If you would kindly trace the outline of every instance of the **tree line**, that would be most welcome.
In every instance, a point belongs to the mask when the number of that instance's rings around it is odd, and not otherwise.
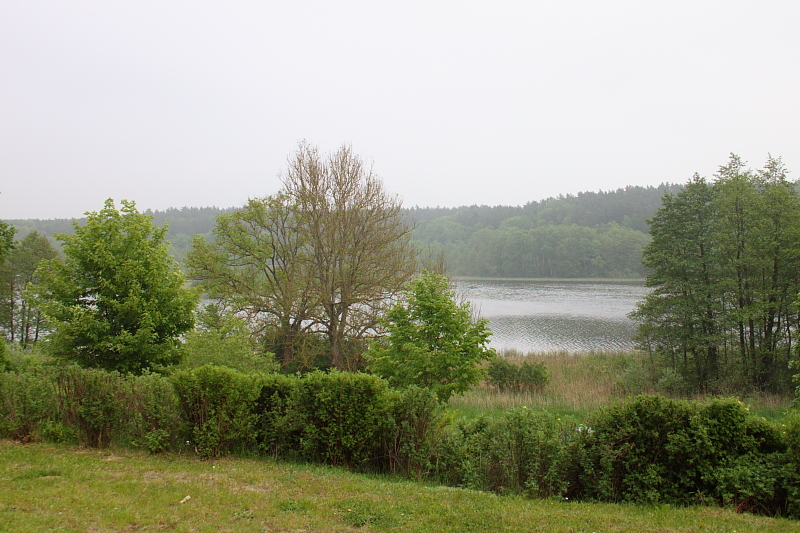
[[[484,277],[577,278],[643,278],[645,274],[641,262],[641,249],[649,241],[647,220],[654,215],[664,193],[677,193],[681,186],[665,184],[658,187],[631,186],[613,191],[586,192],[529,202],[522,206],[465,206],[454,208],[426,207],[399,208],[412,230],[413,241],[427,257],[444,256],[451,275]],[[169,252],[183,265],[191,247],[194,236],[200,235],[212,242],[217,215],[232,213],[236,209],[212,207],[143,211],[158,225],[168,225]],[[48,237],[58,233],[71,233],[73,220],[9,220],[21,237],[34,230]],[[85,224],[85,218],[74,222]]]
[[[677,194],[667,194],[651,222],[651,242],[644,248],[643,263],[648,270],[647,283],[653,289],[631,316],[640,321],[638,336],[640,346],[658,356],[663,364],[681,373],[697,388],[714,391],[731,384],[762,389],[785,389],[789,384],[789,363],[797,351],[797,335],[800,324],[796,302],[800,287],[800,197],[794,184],[787,179],[787,171],[779,158],[770,157],[762,169],[752,171],[738,156],[732,155],[710,181],[697,175]]]

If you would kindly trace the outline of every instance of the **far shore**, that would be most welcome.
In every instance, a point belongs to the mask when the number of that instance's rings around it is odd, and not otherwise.
[[[527,282],[569,282],[592,283],[632,283],[643,284],[646,280],[643,278],[509,278],[487,277],[453,276],[452,279],[456,281],[490,281],[495,282],[504,281]]]

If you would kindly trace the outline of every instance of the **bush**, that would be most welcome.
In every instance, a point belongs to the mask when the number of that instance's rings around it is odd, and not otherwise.
[[[139,376],[132,376],[128,377],[129,393],[129,402],[127,407],[130,415],[129,430],[133,445],[145,447],[150,453],[162,452],[174,448],[179,438],[182,426],[180,406],[173,386],[169,378],[157,374],[145,373]]]
[[[259,449],[273,456],[294,456],[299,448],[301,428],[298,414],[295,408],[295,398],[297,394],[299,377],[279,374],[269,374],[264,376],[259,396],[255,403],[255,413],[258,418],[256,424],[256,439]]]
[[[562,495],[568,488],[567,473],[570,465],[572,444],[569,438],[574,426],[548,414],[531,412],[525,408],[515,408],[494,419],[480,418],[459,424],[457,431],[450,433],[450,442],[442,448],[446,455],[439,456],[437,473],[440,477],[477,490],[489,490],[501,493],[519,493],[538,498],[545,498]]]
[[[775,509],[778,487],[775,482],[777,465],[784,447],[776,430],[767,423],[749,416],[742,404],[736,400],[720,399],[703,404],[669,400],[659,396],[640,396],[616,406],[604,408],[593,414],[589,423],[592,430],[584,433],[582,450],[576,456],[579,481],[573,489],[579,497],[618,502],[688,504],[703,503],[708,499],[723,504],[746,502],[747,509],[759,507]]]
[[[549,383],[549,373],[543,362],[532,363],[524,360],[521,365],[516,365],[503,358],[495,358],[489,364],[487,375],[489,384],[504,392],[527,392],[540,391]]]
[[[306,374],[298,383],[296,407],[301,434],[301,453],[307,460],[351,467],[363,465],[378,454],[382,443],[386,442],[393,426],[391,416],[392,400],[386,381],[374,375],[333,371],[326,373],[317,371]]]
[[[245,444],[254,441],[256,436],[255,427],[257,417],[254,411],[256,401],[261,391],[263,376],[259,374],[246,375],[226,367],[207,365],[196,369],[177,371],[172,375],[171,379],[179,400],[184,419],[189,425],[197,453],[204,458],[215,457],[223,450],[235,444]]]
[[[123,407],[126,403],[123,380],[119,373],[95,369],[86,369],[72,365],[62,370],[56,381],[55,394],[62,420],[76,435],[81,444],[93,447],[107,447],[124,425],[127,413]]]
[[[405,475],[420,479],[430,471],[431,463],[449,420],[443,408],[432,391],[415,386],[411,386],[397,393],[393,403],[392,416],[394,423],[394,430],[385,447],[389,462],[388,466],[392,472],[401,472]]]
[[[23,443],[35,440],[40,424],[51,417],[55,410],[54,391],[52,376],[41,371],[16,374],[8,372],[0,374],[0,435],[18,440]]]
[[[4,339],[0,338],[0,372],[9,372],[14,370],[14,365],[9,357],[5,341]]]
[[[789,516],[796,518],[800,518],[800,412],[794,411],[787,416],[787,422],[784,427],[783,439],[786,444],[786,450],[779,482],[786,490],[786,509]]]

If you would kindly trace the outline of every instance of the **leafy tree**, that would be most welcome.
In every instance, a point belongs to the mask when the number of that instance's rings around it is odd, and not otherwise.
[[[14,245],[14,237],[16,233],[16,228],[15,228],[6,222],[0,220],[0,264],[4,261],[8,253],[10,252]]]
[[[123,200],[121,210],[117,210],[110,198],[101,211],[88,213],[85,226],[75,225],[74,235],[58,234],[57,238],[63,243],[64,259],[44,261],[36,272],[41,281],[31,288],[36,302],[54,330],[48,339],[48,348],[55,356],[87,366],[126,372],[140,372],[149,367],[176,363],[180,358],[178,337],[193,327],[193,311],[197,304],[197,294],[184,287],[184,278],[169,254],[164,236],[168,228],[154,226],[150,217],[138,212],[134,202]]]
[[[24,290],[27,285],[36,281],[36,269],[41,261],[56,258],[57,252],[48,239],[34,230],[26,235],[12,250],[7,260],[0,268],[0,329],[4,332],[7,339],[12,342],[19,342],[21,346],[26,347],[36,342],[45,331],[45,325],[41,313],[25,296]]]
[[[313,290],[313,278],[304,259],[306,238],[299,230],[297,210],[287,194],[280,193],[269,197],[249,200],[245,206],[233,212],[219,214],[211,243],[202,236],[195,236],[192,249],[186,257],[190,277],[201,282],[209,297],[218,301],[235,314],[246,318],[247,326],[256,338],[270,339],[268,349],[275,351],[284,366],[308,357],[306,340],[309,329],[313,326],[312,311],[318,299]]]
[[[483,319],[471,320],[470,303],[457,304],[446,277],[423,270],[418,279],[412,281],[404,295],[404,300],[393,305],[387,313],[385,327],[389,335],[383,343],[375,342],[366,354],[370,370],[388,379],[391,384],[401,386],[416,385],[431,389],[441,401],[446,401],[454,394],[460,394],[480,382],[485,372],[478,364],[495,358],[495,352],[487,346],[491,333],[487,326],[489,320]]]
[[[324,159],[314,147],[301,143],[284,178],[284,188],[273,196],[251,200],[240,210],[218,216],[213,243],[197,237],[187,260],[191,278],[201,280],[210,297],[220,299],[237,314],[247,317],[252,330],[263,339],[269,339],[269,349],[274,350],[285,367],[313,360],[319,347],[318,336],[325,337],[332,367],[342,370],[360,369],[365,339],[375,335],[379,317],[393,297],[400,292],[416,268],[416,253],[410,241],[410,230],[400,213],[400,200],[386,193],[380,180],[365,168],[361,159],[346,146]]]
[[[699,388],[714,387],[725,381],[732,384],[762,388],[782,388],[788,385],[788,364],[800,324],[792,303],[800,289],[800,274],[797,269],[800,258],[800,197],[794,185],[786,180],[786,171],[779,159],[769,158],[764,169],[755,172],[746,168],[738,156],[732,155],[729,162],[721,167],[711,185],[697,175],[677,196],[665,195],[662,206],[651,221],[651,243],[644,248],[643,263],[650,271],[646,283],[654,289],[639,305],[633,317],[640,320],[639,337],[642,347],[662,355],[669,366],[679,371]]]

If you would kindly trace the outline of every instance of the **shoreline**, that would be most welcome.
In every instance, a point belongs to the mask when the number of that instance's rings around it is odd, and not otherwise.
[[[637,284],[645,284],[645,278],[509,278],[487,277],[459,276],[453,276],[451,279],[455,281],[484,281],[501,282],[505,281],[518,282],[552,282],[567,283],[571,282],[578,283],[614,283]]]

